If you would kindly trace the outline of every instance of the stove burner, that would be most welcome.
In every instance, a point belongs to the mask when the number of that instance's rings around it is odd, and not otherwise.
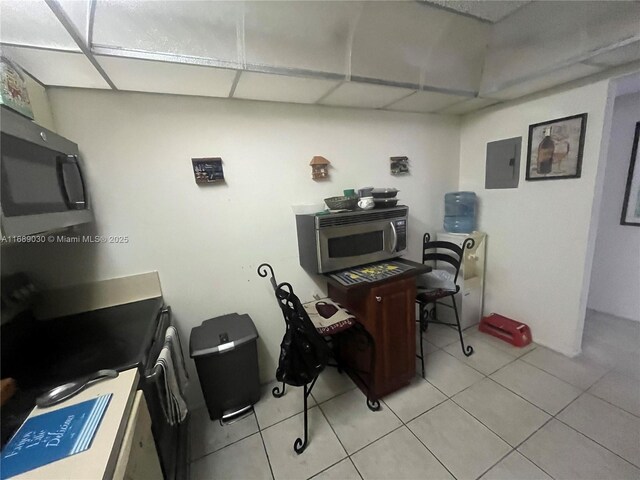
[[[0,337],[2,344],[2,376],[16,379],[18,391],[15,397],[2,407],[2,440],[4,445],[9,436],[24,420],[35,405],[35,398],[49,389],[103,369],[110,369],[121,371],[138,366],[142,370],[148,361],[147,356],[153,342],[162,303],[161,297],[66,317],[43,321],[29,319],[4,325]]]

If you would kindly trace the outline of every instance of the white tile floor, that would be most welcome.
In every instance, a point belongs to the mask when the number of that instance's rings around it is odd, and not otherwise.
[[[383,399],[381,412],[368,411],[364,397],[347,376],[328,368],[319,379],[309,403],[310,443],[303,455],[294,454],[293,442],[302,432],[302,389],[289,387],[281,400],[271,396],[273,384],[264,386],[262,398],[251,415],[225,428],[209,420],[204,410],[193,412],[191,479],[340,479],[478,479],[486,480],[545,479],[640,479],[640,325],[590,312],[585,328],[584,355],[572,360],[536,344],[521,350],[476,331],[467,332],[466,339],[476,350],[468,359],[461,354],[456,333],[438,325],[425,334],[426,360],[426,380],[417,376],[409,386]]]

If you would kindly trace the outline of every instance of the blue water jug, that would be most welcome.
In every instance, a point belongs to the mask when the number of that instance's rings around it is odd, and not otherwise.
[[[460,192],[451,192],[445,194],[445,206],[444,227],[445,231],[455,233],[470,233],[474,231],[476,227],[476,205],[477,199],[475,192],[462,191]]]

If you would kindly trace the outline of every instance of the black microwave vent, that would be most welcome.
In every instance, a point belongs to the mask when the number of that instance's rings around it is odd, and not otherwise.
[[[348,225],[366,223],[382,220],[391,219],[395,219],[406,216],[408,211],[408,207],[404,207],[400,208],[388,209],[353,213],[337,214],[317,217],[317,222],[318,228],[322,228]]]

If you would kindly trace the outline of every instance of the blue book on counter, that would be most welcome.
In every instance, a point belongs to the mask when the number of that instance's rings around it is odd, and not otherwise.
[[[5,479],[89,449],[98,428],[113,394],[107,394],[96,398],[27,419],[5,447],[0,458],[0,478]]]

